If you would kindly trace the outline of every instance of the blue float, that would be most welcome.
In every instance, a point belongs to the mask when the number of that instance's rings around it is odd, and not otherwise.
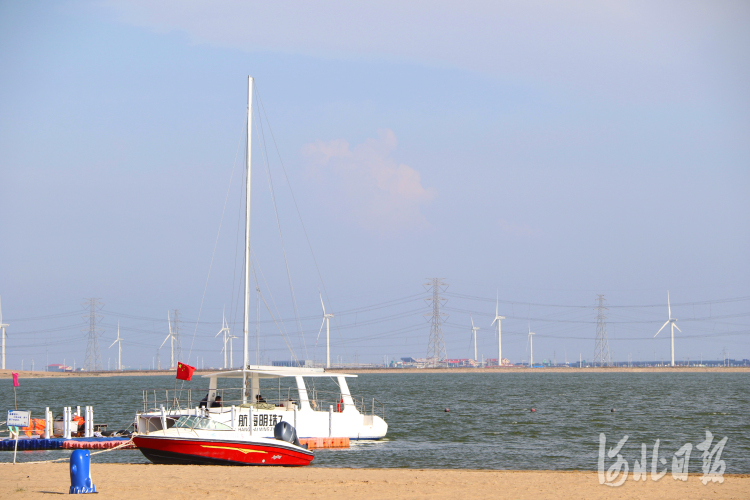
[[[90,451],[79,449],[72,452],[70,460],[70,470],[71,484],[69,494],[96,493],[96,489],[90,475]]]

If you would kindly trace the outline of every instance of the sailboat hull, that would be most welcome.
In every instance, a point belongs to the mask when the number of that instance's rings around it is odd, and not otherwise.
[[[147,459],[154,463],[161,464],[237,465],[274,466],[308,466],[314,457],[313,453],[302,449],[295,449],[275,443],[274,440],[268,440],[268,443],[201,439],[180,438],[146,435],[133,437],[134,443]]]

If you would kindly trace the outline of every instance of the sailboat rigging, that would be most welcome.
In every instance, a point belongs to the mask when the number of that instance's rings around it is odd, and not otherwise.
[[[384,419],[384,405],[372,397],[372,405],[351,395],[346,380],[357,375],[327,372],[324,368],[301,367],[299,362],[290,367],[249,365],[249,352],[251,261],[251,190],[252,174],[253,78],[248,77],[245,221],[243,328],[243,362],[241,370],[231,370],[204,375],[209,381],[208,395],[196,406],[190,389],[175,389],[172,395],[166,390],[163,400],[158,399],[156,391],[143,391],[143,412],[136,413],[134,442],[149,460],[161,463],[221,463],[255,465],[307,465],[314,455],[300,445],[296,438],[345,437],[352,439],[380,439],[385,436],[388,426]],[[278,399],[264,398],[260,392],[260,379],[294,378],[297,394],[290,388],[283,394],[279,383]],[[326,392],[313,389],[309,394],[305,379],[325,378],[334,380],[338,387],[336,392]],[[241,379],[241,388],[218,388],[218,379]],[[260,300],[265,302],[255,279],[257,296],[256,314],[259,314]],[[291,427],[293,433],[279,431]],[[263,454],[273,454],[267,461]]]

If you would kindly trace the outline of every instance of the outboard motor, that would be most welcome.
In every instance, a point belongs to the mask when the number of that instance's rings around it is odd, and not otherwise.
[[[295,428],[289,423],[284,421],[280,421],[275,425],[274,430],[274,435],[275,439],[285,441],[300,447],[307,449],[307,445],[301,445],[297,436]]]

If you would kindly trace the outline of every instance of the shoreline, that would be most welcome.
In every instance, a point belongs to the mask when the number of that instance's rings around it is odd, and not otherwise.
[[[611,367],[567,368],[557,367],[543,368],[507,367],[465,368],[343,368],[334,368],[329,371],[335,373],[368,374],[446,374],[469,373],[494,374],[542,373],[566,373],[570,374],[593,373],[750,373],[750,367],[678,367]],[[0,379],[11,378],[11,373],[19,373],[20,378],[117,377],[140,376],[175,376],[175,370],[149,370],[137,371],[63,372],[55,372],[0,370]],[[209,370],[196,370],[193,376],[198,376],[223,371],[211,369]]]
[[[556,367],[544,368],[510,367],[463,368],[404,368],[368,369],[358,368],[340,371],[357,374],[380,373],[398,374],[403,373],[426,373],[430,374],[441,373],[488,373],[495,374],[500,373],[504,374],[519,373],[566,373],[570,374],[593,373],[702,373],[706,372],[725,373],[745,372],[750,374],[750,366],[746,367],[640,367],[595,367],[573,368]]]
[[[635,482],[630,474],[622,486],[614,487],[599,484],[598,473],[589,471],[541,471],[430,469],[364,469],[311,467],[295,468],[267,467],[228,467],[187,465],[109,464],[91,462],[91,477],[100,497],[116,499],[148,498],[187,498],[196,497],[212,499],[243,498],[261,495],[264,499],[323,498],[331,495],[341,498],[368,498],[449,499],[464,498],[468,495],[481,498],[513,498],[524,500],[543,498],[571,499],[628,499],[637,498],[646,500],[711,498],[716,499],[747,498],[750,488],[750,475],[724,475],[724,482],[703,484],[699,474],[690,474],[687,481],[675,481],[668,475],[658,481]],[[49,498],[50,494],[67,494],[70,484],[69,463],[24,464],[0,464],[0,487],[7,498]]]

